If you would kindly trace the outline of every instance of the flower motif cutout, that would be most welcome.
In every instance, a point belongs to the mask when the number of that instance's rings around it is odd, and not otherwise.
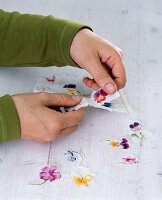
[[[135,123],[129,125],[130,130],[132,131],[131,136],[132,137],[134,137],[140,140],[140,141],[144,139],[143,129],[143,125],[137,122],[133,122]]]
[[[51,182],[57,179],[60,179],[61,178],[61,174],[58,170],[58,167],[57,167],[53,165],[49,167],[47,166],[42,169],[42,172],[40,172],[40,179],[43,179],[45,182],[49,180]]]
[[[68,160],[70,163],[73,162],[78,161],[78,162],[80,166],[83,162],[83,155],[81,153],[74,151],[72,151],[68,150],[65,154],[67,157],[68,155]]]
[[[86,175],[83,179],[83,177],[79,172],[80,176],[80,177],[73,176],[73,180],[77,186],[79,186],[83,185],[87,187],[89,186],[88,183],[89,182],[92,180],[92,176],[90,175]]]
[[[141,126],[143,125],[137,122],[133,122],[135,123],[129,125],[130,129],[133,131],[141,131],[143,126]]]
[[[112,148],[119,147],[121,146],[123,149],[128,149],[129,147],[128,140],[126,138],[122,138],[122,141],[120,142],[116,141],[112,141],[111,140],[110,145]]]
[[[120,162],[114,163],[117,164],[126,164],[124,165],[131,164],[129,165],[137,164],[139,162],[136,157],[132,156],[126,156],[128,157],[122,158],[122,161]]]

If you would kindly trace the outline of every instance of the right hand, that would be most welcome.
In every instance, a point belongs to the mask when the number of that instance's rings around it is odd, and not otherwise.
[[[77,95],[56,94],[46,93],[26,93],[22,94],[17,94],[12,96],[12,98],[16,107],[20,121],[21,135],[21,139],[27,139],[36,141],[40,143],[50,142],[58,138],[69,134],[76,130],[77,130],[79,123],[81,123],[83,119],[84,113],[84,109],[82,108],[77,111],[73,111],[64,113],[58,112],[48,107],[61,107],[63,106],[68,107],[77,105],[81,101],[81,97]]]

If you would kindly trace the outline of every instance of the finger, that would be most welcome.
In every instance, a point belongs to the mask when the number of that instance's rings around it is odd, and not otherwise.
[[[99,85],[94,81],[96,80],[86,77],[83,79],[83,83],[87,86],[94,89],[95,90],[99,89],[100,88]]]
[[[84,108],[82,108],[76,111],[72,111],[64,113],[60,113],[61,117],[63,118],[64,124],[64,128],[74,126],[79,124],[83,121],[84,113]]]
[[[69,95],[61,93],[41,93],[39,94],[41,99],[42,100],[44,105],[47,106],[55,107],[60,106],[66,106],[68,107],[77,105],[81,100],[81,97],[78,95]]]
[[[125,67],[121,58],[119,55],[120,54],[115,54],[117,55],[114,55],[106,61],[107,67],[110,67],[112,71],[111,71],[114,81],[115,82],[118,89],[120,89],[124,87],[126,83],[126,74]]]
[[[78,128],[77,124],[76,126],[70,127],[64,129],[59,132],[59,137],[62,137],[70,134],[78,129]]]
[[[92,62],[94,63],[89,63],[89,64],[94,67],[89,67],[89,71],[90,73],[94,78],[96,82],[103,90],[109,94],[114,94],[112,93],[116,92],[117,88],[115,83],[111,77],[108,73],[107,71],[101,63],[102,62],[98,59],[97,59]]]
[[[122,59],[123,57],[123,51],[118,47],[116,47],[116,49],[120,55],[121,57]]]

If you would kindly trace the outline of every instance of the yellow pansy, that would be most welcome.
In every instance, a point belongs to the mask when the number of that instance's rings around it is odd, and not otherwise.
[[[82,176],[82,178],[74,176],[73,175],[73,179],[76,185],[80,186],[83,185],[87,187],[88,187],[88,183],[86,182],[90,182],[92,180],[92,176],[91,175],[87,175],[83,178]]]

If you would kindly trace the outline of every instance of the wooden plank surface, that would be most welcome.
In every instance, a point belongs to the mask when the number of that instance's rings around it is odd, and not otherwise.
[[[30,141],[19,140],[3,144],[0,144],[0,179],[0,200],[51,200],[56,199],[60,200],[85,199],[91,199],[95,200],[106,199],[114,200],[118,199],[133,200],[157,200],[162,199],[162,136],[161,132],[162,110],[162,55],[162,0],[102,0],[98,1],[64,0],[27,0],[0,0],[0,7],[5,10],[10,11],[18,10],[23,13],[34,13],[46,15],[52,14],[58,17],[80,22],[92,26],[95,32],[120,47],[124,52],[124,58],[127,70],[128,82],[125,91],[128,101],[133,108],[134,112],[130,115],[109,112],[92,108],[86,109],[85,117],[83,122],[77,131],[71,135],[53,142],[51,148],[49,163],[57,165],[63,173],[65,178],[61,182],[49,183],[39,186],[32,186],[28,184],[31,181],[35,180],[39,174],[39,170],[47,164],[49,152],[50,144],[40,144]],[[0,68],[0,96],[8,93],[12,94],[24,92],[30,92],[41,75],[47,72],[67,73],[70,71],[78,76],[81,72],[77,69],[67,67],[59,69],[55,67],[45,68]],[[71,149],[80,152],[85,156],[86,166],[90,168],[95,174],[95,185],[91,188],[87,190],[78,189],[69,179],[64,154],[67,149]],[[136,119],[144,122],[145,127],[152,132],[152,137],[141,146],[133,146],[128,150],[120,150],[110,149],[108,143],[104,140],[108,138],[115,139],[128,135],[128,123],[129,119]],[[130,154],[138,156],[140,160],[139,164],[135,166],[114,166],[112,163],[123,156]]]

